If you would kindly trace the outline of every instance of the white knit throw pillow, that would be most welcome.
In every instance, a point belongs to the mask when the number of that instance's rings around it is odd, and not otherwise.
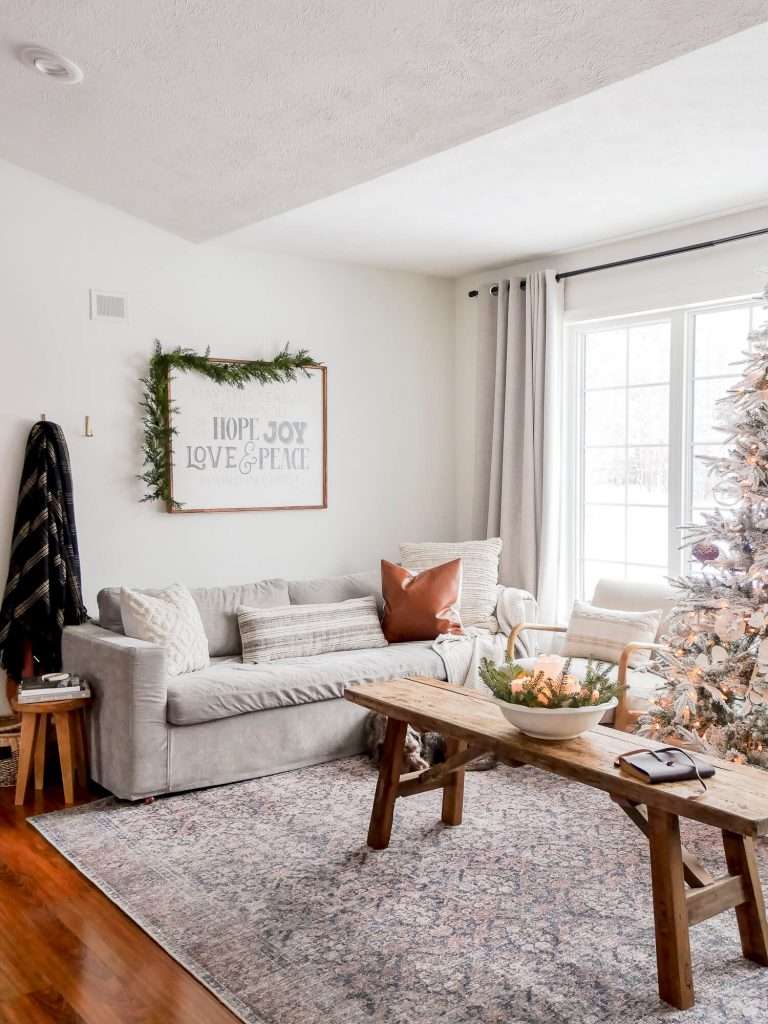
[[[462,559],[462,581],[459,608],[462,625],[466,627],[494,628],[500,554],[502,549],[502,542],[499,537],[486,540],[451,543],[401,543],[400,548],[400,563],[414,574],[458,558]]]
[[[209,663],[208,642],[198,608],[189,590],[181,584],[173,585],[153,595],[128,588],[121,588],[120,605],[124,630],[127,636],[166,646],[168,674],[175,676],[205,668]]]
[[[661,609],[636,612],[600,608],[579,600],[574,603],[565,639],[563,656],[585,658],[614,663],[618,663],[622,651],[629,642],[654,642],[663,613]],[[639,668],[648,663],[649,651],[639,650],[630,656],[629,667]]]

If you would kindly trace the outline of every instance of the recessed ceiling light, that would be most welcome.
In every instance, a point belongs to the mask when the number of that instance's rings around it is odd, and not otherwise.
[[[47,77],[65,84],[75,84],[81,82],[84,76],[82,71],[76,64],[64,57],[48,49],[37,46],[27,46],[21,49],[19,56],[23,63]]]

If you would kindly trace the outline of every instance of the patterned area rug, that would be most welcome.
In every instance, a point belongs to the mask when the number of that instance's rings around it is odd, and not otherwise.
[[[386,852],[370,852],[364,843],[376,775],[367,760],[357,758],[240,784],[160,799],[152,805],[127,805],[110,799],[33,819],[42,834],[248,1024],[633,1024],[662,1021],[692,1024],[764,1024],[768,1007],[768,972],[741,959],[734,913],[721,916],[692,929],[696,1007],[686,1013],[668,1008],[657,997],[647,849],[641,835],[605,795],[530,768],[467,775],[464,826],[450,829],[439,824],[440,793],[436,792],[398,802],[392,844]],[[685,841],[701,859],[723,873],[718,832],[697,826],[685,829]],[[768,844],[760,844],[763,875],[768,881]]]

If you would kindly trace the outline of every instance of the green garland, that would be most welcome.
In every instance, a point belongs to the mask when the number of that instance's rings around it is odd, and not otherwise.
[[[290,353],[287,345],[273,360],[258,360],[239,362],[220,362],[210,360],[210,348],[204,355],[179,347],[165,353],[157,340],[147,376],[140,379],[144,387],[142,402],[144,437],[142,446],[145,470],[139,477],[146,485],[147,492],[141,501],[165,501],[169,509],[178,509],[182,506],[172,498],[170,473],[173,454],[173,437],[177,432],[171,424],[171,413],[179,411],[170,406],[169,385],[172,371],[197,372],[217,383],[243,388],[245,384],[254,381],[262,384],[295,380],[298,372],[308,373],[308,368],[318,364],[304,348],[294,354]]]

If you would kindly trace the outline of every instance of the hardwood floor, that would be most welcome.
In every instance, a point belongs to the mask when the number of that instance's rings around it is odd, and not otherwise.
[[[150,1024],[231,1024],[238,1019],[76,870],[25,821],[27,816],[65,806],[61,787],[50,786],[21,809],[13,806],[14,789],[0,789],[0,1021],[4,1024]]]

